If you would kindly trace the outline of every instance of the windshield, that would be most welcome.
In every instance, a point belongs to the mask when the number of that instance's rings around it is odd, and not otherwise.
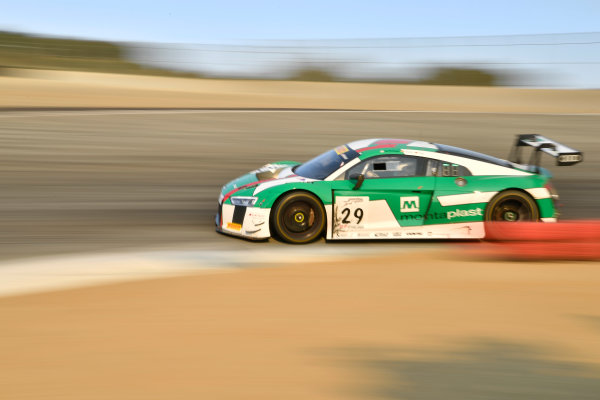
[[[350,148],[346,145],[343,145],[322,154],[305,163],[300,165],[294,169],[294,173],[300,176],[318,180],[322,180],[353,159],[358,157],[358,153]]]

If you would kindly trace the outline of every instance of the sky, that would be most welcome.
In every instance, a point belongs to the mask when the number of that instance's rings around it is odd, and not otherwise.
[[[147,42],[155,44],[175,44],[165,53],[143,51],[149,63],[155,65],[155,60],[166,59],[170,67],[181,69],[193,66],[204,71],[234,69],[245,72],[252,68],[268,72],[264,65],[273,65],[273,59],[258,56],[242,57],[240,52],[208,52],[204,50],[178,50],[187,44],[199,45],[226,44],[253,44],[271,41],[382,38],[445,38],[426,43],[429,50],[382,51],[372,55],[365,53],[348,55],[354,60],[367,61],[367,66],[375,60],[382,72],[386,62],[454,62],[461,59],[470,62],[506,60],[513,64],[497,68],[524,70],[530,76],[547,76],[538,84],[568,87],[600,87],[600,75],[596,71],[600,65],[600,0],[424,0],[398,1],[377,0],[361,1],[343,0],[249,1],[105,0],[97,1],[77,0],[0,0],[0,29],[40,35],[126,42]],[[563,36],[541,40],[593,42],[586,46],[576,45],[508,48],[504,47],[451,46],[444,48],[428,45],[448,42],[446,38],[509,35],[518,35],[595,32],[595,36]],[[481,42],[492,43],[497,39],[483,38]],[[389,65],[389,70],[397,71],[398,65]],[[479,43],[477,38],[464,43]],[[530,61],[539,64],[525,66]],[[288,53],[279,58],[290,58]],[[571,60],[578,64],[569,66]],[[423,65],[414,68],[424,69]]]
[[[488,0],[356,1],[347,0],[247,1],[232,0],[218,1],[104,0],[100,1],[34,0],[4,0],[1,5],[0,29],[48,35],[119,41],[142,41],[168,43],[220,43],[240,40],[374,38],[499,35],[578,32],[600,32],[600,1],[596,0],[512,0],[492,1]]]

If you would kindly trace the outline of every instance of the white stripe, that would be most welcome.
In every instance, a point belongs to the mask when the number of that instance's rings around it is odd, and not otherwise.
[[[547,217],[549,218],[541,218],[542,223],[543,222],[550,223],[555,223],[557,222],[557,218],[551,217]]]
[[[324,179],[326,181],[331,181],[335,180],[342,175],[349,169],[362,161],[360,158],[356,157],[345,165],[343,166],[339,169],[333,172],[331,175]]]
[[[297,176],[287,178],[272,180],[258,185],[253,193],[255,195],[269,188],[289,183],[311,182],[316,180]]]
[[[526,189],[527,192],[535,199],[542,199],[551,198],[551,195],[548,189],[541,187],[543,188],[538,188]]]
[[[454,195],[436,196],[441,205],[445,207],[448,206],[453,206],[467,204],[482,203],[486,203],[490,201],[492,197],[499,192],[475,192],[471,193]]]

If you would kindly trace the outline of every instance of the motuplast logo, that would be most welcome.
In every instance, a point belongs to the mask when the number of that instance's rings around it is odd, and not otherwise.
[[[454,211],[448,211],[447,214],[447,219],[451,220],[452,219],[458,217],[460,217],[483,216],[483,210],[479,207],[475,209],[466,210],[462,210],[458,209]]]
[[[409,212],[419,212],[420,205],[419,204],[419,197],[417,196],[410,196],[408,197],[401,197],[400,200],[400,210],[402,213]]]

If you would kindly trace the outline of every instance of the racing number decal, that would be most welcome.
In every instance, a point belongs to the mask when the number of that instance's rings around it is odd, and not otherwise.
[[[366,217],[368,213],[369,197],[367,196],[339,196],[335,198],[336,206],[335,224],[337,229],[344,230],[362,229],[365,224]]]
[[[343,216],[342,223],[346,224],[350,224],[353,222],[347,218],[351,217],[350,216],[351,212],[350,208],[344,208],[341,212]],[[356,219],[357,219],[356,224],[360,224],[363,218],[364,212],[362,208],[356,208],[353,214]]]

